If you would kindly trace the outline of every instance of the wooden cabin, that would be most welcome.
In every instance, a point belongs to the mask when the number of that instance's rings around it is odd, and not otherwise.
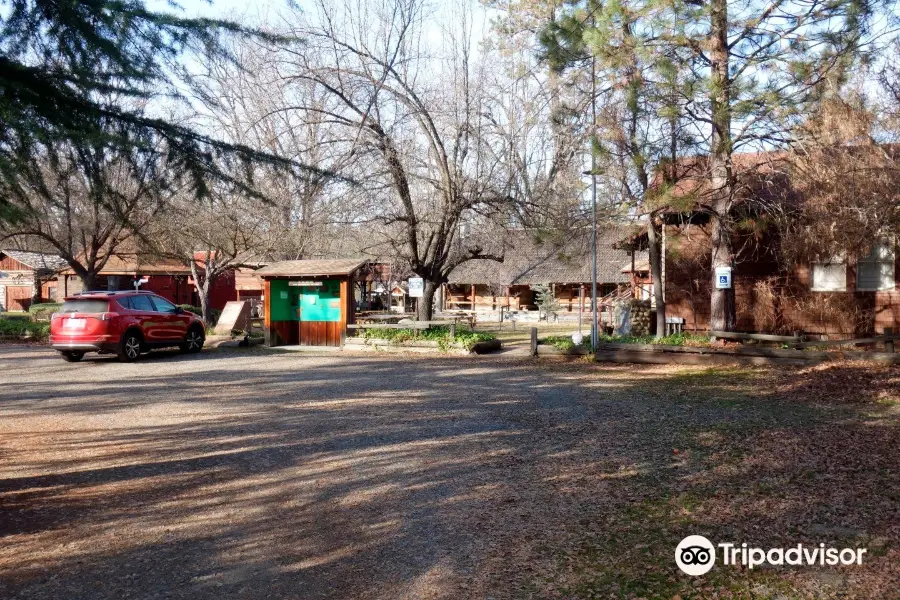
[[[66,261],[56,255],[28,251],[8,249],[0,251],[0,312],[10,312],[27,311],[32,303],[57,301],[56,270],[66,265]]]

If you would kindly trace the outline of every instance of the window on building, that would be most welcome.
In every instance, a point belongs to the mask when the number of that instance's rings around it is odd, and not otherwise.
[[[857,265],[857,290],[862,291],[892,290],[895,286],[895,257],[893,245],[889,243],[880,243],[873,245],[868,255],[859,258]]]
[[[812,268],[812,291],[846,291],[846,263],[836,259],[829,262],[813,263]]]

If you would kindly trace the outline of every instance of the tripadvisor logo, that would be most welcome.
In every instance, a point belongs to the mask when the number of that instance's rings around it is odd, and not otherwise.
[[[692,535],[683,539],[676,548],[675,555],[676,563],[680,569],[688,575],[697,576],[707,573],[713,566],[715,562],[715,549],[711,541],[703,536],[697,535]]]
[[[861,565],[867,549],[851,548],[838,549],[820,544],[816,546],[805,546],[801,544],[788,548],[774,548],[767,550],[760,548],[748,547],[748,544],[721,543],[717,545],[721,552],[722,564],[727,565],[741,565],[751,569],[762,565],[823,566],[852,565]],[[711,541],[703,536],[692,535],[683,539],[676,548],[675,553],[676,564],[684,573],[694,576],[703,575],[711,570],[716,560],[716,548]]]

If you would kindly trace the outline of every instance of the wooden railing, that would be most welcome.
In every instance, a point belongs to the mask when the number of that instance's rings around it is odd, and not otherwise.
[[[765,334],[712,331],[708,332],[711,338],[715,338],[742,341],[761,341],[781,343],[797,348],[805,348],[821,346],[863,345],[883,343],[887,352],[894,352],[894,342],[900,339],[900,334],[894,334],[892,328],[885,328],[883,335],[860,338],[829,340],[809,340],[803,335],[798,333],[793,336],[784,336]]]

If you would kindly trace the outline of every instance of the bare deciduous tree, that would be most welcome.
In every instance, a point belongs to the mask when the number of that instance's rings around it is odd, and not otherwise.
[[[454,31],[445,31],[442,42],[443,55],[432,57],[423,36],[424,4],[419,0],[392,0],[376,5],[337,6],[320,0],[313,23],[306,19],[294,32],[307,41],[305,49],[294,53],[286,75],[296,87],[294,109],[315,115],[352,143],[352,161],[341,171],[358,179],[366,200],[356,218],[372,225],[373,247],[380,246],[408,265],[411,271],[425,280],[424,296],[419,303],[418,318],[431,319],[435,293],[456,266],[473,259],[502,259],[502,252],[487,251],[480,238],[459,236],[463,222],[483,222],[502,212],[509,201],[509,188],[498,147],[490,137],[491,107],[486,91],[486,68],[472,52],[471,17],[464,9],[454,14],[459,25]]]
[[[111,151],[101,145],[77,147],[60,143],[43,156],[40,177],[29,177],[26,171],[15,187],[4,190],[15,212],[13,219],[5,224],[0,237],[36,238],[45,247],[60,255],[81,279],[85,290],[95,285],[95,277],[122,246],[154,219],[173,192],[182,185],[166,173],[167,166],[165,153],[157,148],[135,149],[129,153]]]

